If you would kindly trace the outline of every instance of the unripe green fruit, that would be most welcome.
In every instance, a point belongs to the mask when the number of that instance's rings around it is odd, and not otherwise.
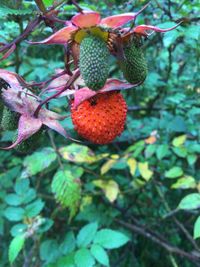
[[[119,63],[122,70],[124,77],[129,83],[133,84],[141,82],[143,82],[146,78],[148,72],[147,63],[144,57],[141,47],[135,41],[131,41],[133,42],[127,44],[124,48],[124,53],[125,59]]]
[[[29,138],[24,141],[16,146],[15,149],[18,152],[23,153],[27,153],[31,152],[35,150],[39,147],[42,142],[43,132],[44,131],[40,130]],[[17,130],[13,138],[13,144],[16,140],[18,135]]]
[[[109,51],[106,44],[104,40],[103,40],[98,37],[94,36],[90,35],[92,36],[85,37],[82,41],[80,45],[80,58],[79,65],[81,74],[85,82],[86,86],[94,90],[97,90],[103,87],[108,77],[109,70],[108,59],[109,55]]]
[[[0,100],[0,122],[2,119],[3,113],[4,105],[1,99]]]
[[[10,110],[10,109],[5,106],[4,106],[2,118],[1,123],[1,127],[2,125],[3,130],[15,130],[17,127],[18,126],[19,114]]]

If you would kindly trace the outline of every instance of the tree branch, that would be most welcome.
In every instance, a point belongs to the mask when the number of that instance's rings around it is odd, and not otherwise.
[[[162,240],[156,236],[156,235],[151,232],[151,233],[147,230],[140,226],[139,226],[125,222],[121,220],[115,219],[116,222],[128,229],[148,239],[157,244],[166,250],[170,253],[175,254],[181,257],[186,258],[190,261],[194,263],[197,267],[200,267],[200,262],[199,264],[200,258],[200,254],[198,251],[194,251],[190,252],[190,253],[180,249],[179,248],[172,245],[163,239]]]

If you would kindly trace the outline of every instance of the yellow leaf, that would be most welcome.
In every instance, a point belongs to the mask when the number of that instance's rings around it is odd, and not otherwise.
[[[173,146],[178,147],[184,144],[186,140],[187,136],[185,135],[181,135],[181,136],[174,138],[172,142]]]
[[[117,154],[113,154],[109,156],[113,159],[119,159],[119,155]]]
[[[77,163],[86,163],[91,164],[100,160],[104,158],[108,157],[109,154],[105,153],[103,154],[95,155],[93,151],[88,147],[83,145],[73,143],[67,146],[63,147],[60,148],[59,151],[60,154],[65,160],[70,161]]]
[[[91,204],[93,199],[92,200],[92,196],[87,195],[85,196],[81,199],[80,211],[81,209],[82,211],[85,207],[86,206],[90,205]]]
[[[138,163],[138,167],[141,175],[146,181],[150,180],[151,176],[152,178],[153,172],[149,169],[148,165],[148,162],[140,163],[142,162]]]
[[[101,180],[96,180],[92,182],[98,187],[102,189],[105,194],[105,195],[110,202],[114,202],[117,198],[119,191],[119,187],[117,183],[113,180],[105,180],[107,181]]]
[[[111,159],[109,160],[104,164],[103,165],[101,168],[101,173],[102,175],[109,171],[112,167],[117,161],[117,159]]]
[[[177,183],[174,183],[171,187],[171,188],[176,189],[184,189],[195,188],[197,186],[196,183],[195,179],[191,176],[184,176],[182,177],[175,182]]]
[[[129,158],[127,161],[127,163],[129,167],[131,175],[134,176],[135,174],[135,173],[137,166],[137,161],[133,158]]]

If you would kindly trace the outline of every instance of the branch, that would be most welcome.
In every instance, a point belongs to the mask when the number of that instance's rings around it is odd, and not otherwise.
[[[51,99],[55,99],[56,98],[70,87],[73,83],[79,76],[80,75],[80,71],[78,68],[74,73],[72,77],[70,78],[66,84],[66,85],[63,89],[51,96],[46,99],[40,103],[34,113],[34,115],[37,119],[40,110],[44,104],[48,103]]]
[[[1,48],[0,49],[0,53],[1,53],[7,50],[13,46],[13,45],[18,43],[22,41],[24,39],[39,25],[42,20],[42,18],[43,17],[39,16],[38,17],[29,23],[23,33],[15,39],[10,43],[6,44]]]
[[[156,234],[151,233],[147,230],[140,226],[139,226],[125,222],[121,220],[115,219],[116,222],[128,229],[148,239],[157,244],[166,250],[170,253],[175,254],[181,257],[186,258],[190,261],[194,263],[197,267],[200,267],[200,262],[199,264],[200,258],[200,253],[197,251],[193,251],[190,253],[180,249],[179,248],[172,245],[163,239],[162,240],[156,236]]]

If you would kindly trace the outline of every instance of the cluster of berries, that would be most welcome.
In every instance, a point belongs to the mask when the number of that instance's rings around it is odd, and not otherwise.
[[[31,149],[31,144],[38,140],[44,125],[56,131],[65,137],[69,137],[64,128],[60,125],[58,121],[63,119],[63,116],[41,107],[51,99],[58,97],[66,89],[66,95],[71,96],[71,116],[75,129],[79,135],[93,143],[98,144],[106,144],[111,142],[123,132],[127,113],[127,106],[123,96],[120,91],[126,89],[135,87],[143,83],[146,78],[148,72],[147,63],[142,51],[142,42],[149,34],[149,30],[157,32],[166,32],[175,29],[179,24],[167,29],[161,29],[157,27],[148,25],[140,25],[133,27],[133,24],[128,28],[122,28],[123,24],[134,22],[136,18],[147,5],[136,13],[127,13],[116,15],[101,19],[100,13],[92,11],[83,11],[72,17],[71,21],[66,21],[67,26],[59,30],[43,41],[33,42],[28,42],[31,44],[55,44],[68,45],[69,59],[73,59],[73,69],[70,69],[70,65],[69,60],[63,76],[59,76],[61,81],[67,75],[65,82],[64,87],[53,96],[44,101],[33,93],[27,93],[34,84],[26,83],[19,75],[4,70],[0,70],[1,84],[3,91],[2,97],[4,104],[0,103],[1,127],[5,130],[12,130],[18,128],[17,135],[14,140],[13,144],[5,149],[16,147],[20,150],[26,148]],[[109,79],[109,55],[114,56],[123,74],[125,81],[121,81],[116,79]],[[80,74],[84,84],[73,84]],[[44,92],[48,90],[44,88]]]

